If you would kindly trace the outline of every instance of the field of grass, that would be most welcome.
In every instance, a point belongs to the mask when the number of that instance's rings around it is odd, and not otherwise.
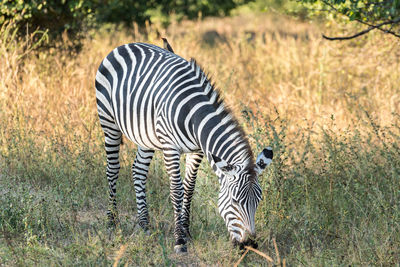
[[[169,40],[176,53],[188,59],[192,56],[208,71],[247,133],[256,153],[264,146],[272,146],[275,154],[274,162],[260,179],[264,192],[256,217],[256,227],[259,250],[273,258],[275,266],[284,263],[289,266],[363,266],[370,265],[399,266],[400,255],[400,40],[377,33],[348,42],[331,42],[322,40],[320,32],[341,35],[340,25],[320,26],[274,15],[244,15],[236,17],[173,24],[167,30],[157,30]],[[114,231],[107,230],[106,211],[108,197],[102,132],[97,119],[94,85],[95,72],[102,59],[116,46],[136,41],[143,41],[161,45],[155,26],[147,26],[147,32],[135,30],[128,32],[110,26],[88,36],[80,53],[67,52],[61,43],[47,51],[29,53],[30,39],[15,40],[6,27],[0,33],[0,265],[45,266],[68,265],[111,266],[118,256],[120,266],[173,265],[207,265],[232,266],[241,256],[241,252],[231,246],[224,223],[217,210],[218,181],[206,162],[202,163],[193,202],[191,232],[193,237],[186,256],[176,256],[173,251],[173,214],[169,199],[169,187],[161,156],[158,152],[151,165],[148,186],[151,234],[146,236],[137,226],[135,196],[129,169],[135,154],[135,146],[126,141],[121,152],[122,165],[117,190],[121,225]],[[266,259],[250,251],[241,262],[241,266],[269,265]],[[64,44],[70,41],[64,35]]]

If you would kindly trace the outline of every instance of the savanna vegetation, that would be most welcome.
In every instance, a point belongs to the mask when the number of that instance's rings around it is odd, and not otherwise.
[[[187,59],[194,57],[212,77],[225,99],[244,128],[255,151],[271,145],[275,155],[273,163],[260,179],[263,190],[263,198],[256,215],[258,249],[273,258],[274,264],[252,252],[247,253],[240,266],[279,265],[298,266],[399,265],[400,258],[400,39],[375,31],[347,42],[331,42],[321,38],[321,32],[334,36],[357,29],[327,20],[308,22],[274,12],[260,13],[242,7],[236,16],[189,21],[173,22],[166,28],[156,23],[129,28],[108,24],[87,32],[81,40],[80,51],[67,49],[72,40],[67,34],[62,34],[56,45],[46,49],[34,49],[47,40],[42,31],[21,35],[9,22],[2,25],[0,36],[0,266],[83,266],[108,266],[118,261],[119,266],[174,265],[208,265],[231,266],[243,255],[231,245],[224,223],[217,210],[218,181],[206,161],[201,165],[192,207],[191,241],[188,255],[178,256],[173,253],[173,214],[169,199],[168,178],[163,165],[161,154],[157,153],[151,165],[148,184],[148,197],[151,225],[150,236],[143,233],[137,226],[135,196],[130,171],[136,147],[127,140],[121,149],[122,166],[117,190],[121,224],[114,230],[107,229],[106,210],[108,201],[103,134],[98,122],[94,89],[95,72],[103,57],[120,44],[141,41],[162,45],[159,35],[167,37],[176,53]]]

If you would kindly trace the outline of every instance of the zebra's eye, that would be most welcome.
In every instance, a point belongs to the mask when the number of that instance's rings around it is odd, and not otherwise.
[[[234,168],[234,166],[229,164],[226,166],[221,168],[221,170],[225,172],[229,172],[233,170]]]

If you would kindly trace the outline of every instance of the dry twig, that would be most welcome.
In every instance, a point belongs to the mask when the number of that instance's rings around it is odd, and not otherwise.
[[[238,267],[238,266],[242,260],[243,260],[247,253],[248,253],[249,249],[246,249],[246,250],[241,257],[234,265],[234,267]]]
[[[118,252],[116,258],[115,256],[113,267],[117,267],[118,265],[119,260],[121,259],[127,247],[127,246],[125,243],[123,246],[122,244]]]
[[[246,250],[241,257],[234,265],[234,267],[238,267],[238,266],[244,258],[248,252],[250,250],[265,258],[268,261],[272,263],[274,262],[273,259],[264,253],[260,251],[249,246],[245,246]]]
[[[254,252],[265,258],[266,260],[273,263],[274,262],[273,259],[264,253],[258,250],[248,246],[245,247],[245,248]]]
[[[280,265],[280,257],[278,248],[276,242],[275,238],[271,239],[273,240],[273,242],[275,249],[277,260],[277,265]]]

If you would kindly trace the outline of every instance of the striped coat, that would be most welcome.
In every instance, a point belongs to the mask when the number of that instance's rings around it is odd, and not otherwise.
[[[140,225],[147,231],[149,222],[145,190],[148,169],[155,150],[161,150],[170,180],[171,201],[174,209],[175,231],[175,251],[185,253],[189,227],[190,205],[198,169],[204,155],[212,166],[220,180],[219,211],[225,221],[232,240],[236,243],[245,244],[255,233],[254,219],[257,206],[261,198],[261,190],[257,177],[272,160],[272,151],[269,147],[262,151],[255,162],[248,142],[242,131],[205,74],[194,60],[188,61],[171,52],[153,45],[142,43],[134,43],[121,46],[113,50],[102,62],[97,72],[95,85],[99,118],[105,137],[105,145],[107,156],[107,175],[110,191],[108,216],[111,224],[117,223],[116,200],[116,183],[119,171],[119,148],[123,135],[138,145],[138,151],[132,168]],[[188,153],[185,179],[182,181],[180,173],[180,156],[184,153]]]

